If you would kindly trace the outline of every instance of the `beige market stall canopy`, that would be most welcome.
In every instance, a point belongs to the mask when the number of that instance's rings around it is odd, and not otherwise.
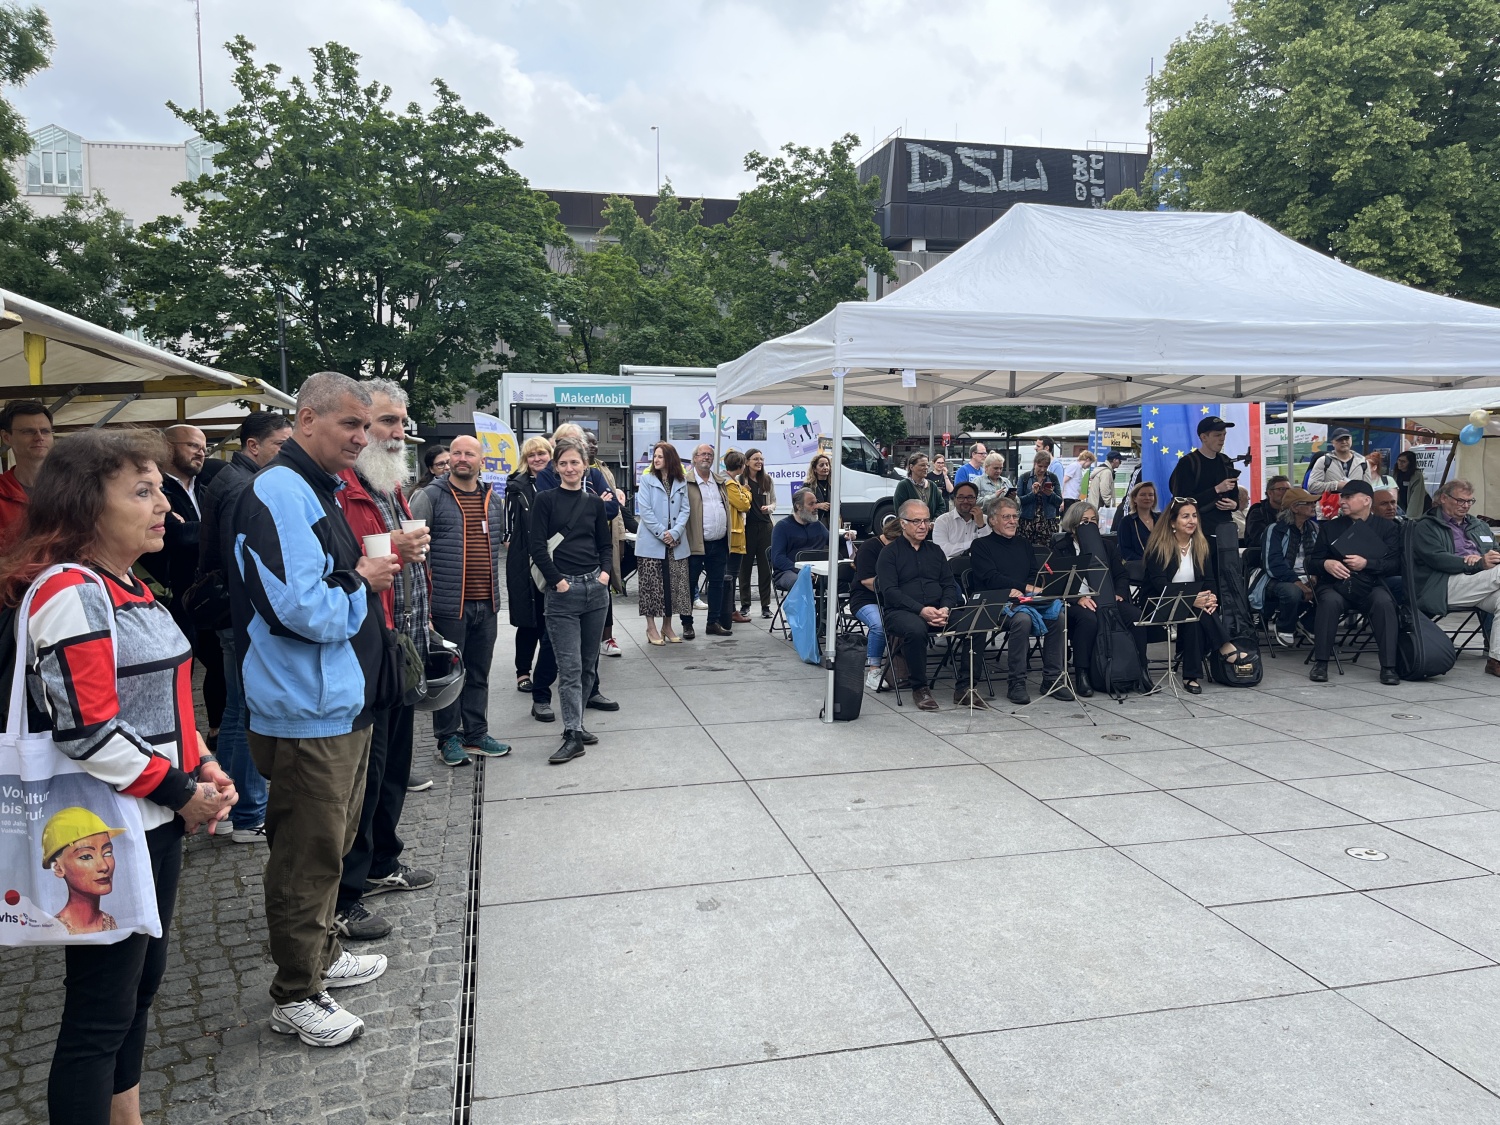
[[[0,403],[20,398],[37,399],[52,408],[57,428],[64,431],[111,423],[162,425],[188,420],[207,429],[235,427],[249,408],[290,409],[295,400],[263,382],[218,371],[0,288]]]

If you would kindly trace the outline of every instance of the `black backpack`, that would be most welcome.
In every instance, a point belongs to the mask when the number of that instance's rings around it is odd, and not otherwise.
[[[1241,566],[1237,533],[1233,522],[1221,526],[1216,535],[1216,595],[1218,599],[1218,615],[1230,639],[1245,656],[1236,662],[1230,662],[1216,650],[1209,655],[1209,672],[1216,683],[1232,687],[1254,687],[1263,680],[1263,668],[1258,638]]]
[[[867,647],[865,639],[856,634],[842,634],[837,637],[834,658],[834,721],[851,721],[857,719],[861,712],[864,689],[865,659]]]
[[[1436,623],[1420,610],[1416,602],[1416,584],[1414,570],[1414,521],[1408,520],[1400,524],[1402,548],[1402,573],[1406,603],[1398,606],[1397,673],[1403,680],[1420,681],[1447,674],[1457,662],[1457,651],[1451,640]]]

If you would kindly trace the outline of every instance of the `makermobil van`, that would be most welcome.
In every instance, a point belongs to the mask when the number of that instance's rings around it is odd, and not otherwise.
[[[503,373],[500,385],[502,412],[520,443],[535,435],[549,436],[562,422],[573,422],[597,434],[600,459],[610,465],[619,487],[632,496],[656,441],[669,440],[687,464],[696,445],[716,444],[719,464],[725,451],[758,449],[764,456],[766,470],[776,483],[778,513],[787,514],[792,493],[801,483],[816,452],[831,447],[833,413],[830,407],[735,403],[721,410],[715,400],[712,369],[683,372],[629,369],[620,375]],[[841,518],[863,532],[892,512],[892,497],[900,476],[870,439],[845,417],[843,435]]]

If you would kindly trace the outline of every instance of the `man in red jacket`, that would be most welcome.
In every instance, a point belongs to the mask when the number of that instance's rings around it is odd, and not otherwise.
[[[408,398],[402,388],[391,380],[364,380],[372,398],[369,440],[354,466],[339,473],[344,486],[337,495],[346,519],[357,538],[390,532],[393,548],[405,564],[405,574],[379,596],[387,628],[405,630],[422,654],[426,654],[428,621],[426,556],[430,533],[426,528],[403,533],[400,522],[411,515],[400,486],[406,477],[405,430]],[[387,936],[393,924],[367,909],[362,899],[384,892],[420,890],[436,881],[432,871],[412,868],[400,861],[403,844],[397,832],[412,769],[414,708],[398,705],[375,714],[362,808],[355,842],[344,860],[334,922],[341,939],[369,940]]]
[[[52,414],[46,406],[36,401],[19,400],[9,403],[0,414],[0,436],[11,450],[15,460],[15,467],[0,475],[0,551],[9,547],[25,514],[29,493],[43,462],[51,450],[54,442]]]

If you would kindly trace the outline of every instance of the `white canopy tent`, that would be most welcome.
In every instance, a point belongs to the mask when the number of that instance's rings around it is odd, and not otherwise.
[[[1079,418],[1054,423],[1020,433],[1016,436],[1025,439],[1045,438],[1062,439],[1087,439],[1094,431],[1096,423],[1093,418]]]
[[[791,404],[834,404],[834,448],[841,448],[843,410],[850,405],[1087,404],[1110,406],[1170,402],[1288,401],[1341,394],[1492,385],[1500,379],[1500,310],[1421,292],[1365,274],[1300,245],[1247,215],[1100,211],[1017,204],[987,230],[933,269],[876,303],[844,303],[808,327],[771,341],[718,368],[716,398],[720,403],[752,398]],[[830,526],[839,527],[838,471],[831,496]],[[824,719],[833,719],[833,677],[829,668]],[[833,651],[835,613],[828,612],[826,649]],[[830,608],[836,597],[836,583],[829,582]]]

